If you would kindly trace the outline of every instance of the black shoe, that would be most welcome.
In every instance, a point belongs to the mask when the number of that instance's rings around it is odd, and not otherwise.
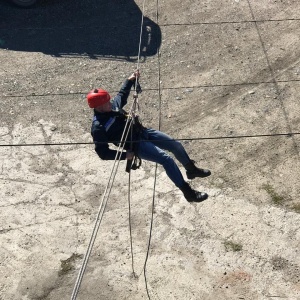
[[[196,202],[198,203],[203,201],[207,199],[208,198],[208,194],[203,192],[201,192],[194,190],[194,195],[192,196],[185,197],[188,202]]]
[[[191,162],[186,165],[185,164],[187,178],[190,179],[194,179],[196,177],[200,177],[202,178],[207,177],[211,175],[211,171],[207,169],[204,169],[196,167],[194,161],[189,161]]]
[[[185,182],[183,186],[180,188],[184,195],[185,199],[189,202],[201,202],[207,199],[208,198],[208,194],[205,194],[207,193],[197,191],[191,188],[188,183]]]
[[[187,178],[190,179],[194,179],[196,177],[200,177],[202,178],[210,176],[211,174],[210,170],[198,168],[195,169],[197,170],[189,171],[191,170],[186,171]]]

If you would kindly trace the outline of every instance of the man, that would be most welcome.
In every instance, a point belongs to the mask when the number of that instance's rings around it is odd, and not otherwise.
[[[181,172],[172,157],[167,154],[164,150],[170,151],[185,168],[188,179],[192,179],[196,177],[205,177],[210,176],[211,172],[207,170],[196,167],[194,163],[189,157],[181,143],[173,139],[164,133],[159,131],[134,124],[133,130],[129,133],[124,145],[125,152],[120,153],[120,160],[133,159],[132,144],[134,147],[133,152],[142,159],[158,163],[163,166],[168,176],[179,189],[183,192],[184,196],[188,202],[200,202],[208,198],[208,194],[194,190],[189,185],[184,179]],[[140,76],[139,71],[135,71],[123,84],[118,94],[112,100],[107,91],[100,89],[93,90],[87,95],[87,99],[89,107],[94,109],[94,116],[91,129],[91,133],[95,144],[95,150],[99,157],[104,160],[114,160],[117,154],[117,150],[110,149],[108,144],[113,143],[119,146],[125,128],[126,120],[126,114],[123,108],[127,103],[127,99],[130,93],[132,87]]]

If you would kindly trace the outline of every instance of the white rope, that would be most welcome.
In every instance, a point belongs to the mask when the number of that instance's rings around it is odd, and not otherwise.
[[[134,269],[134,265],[133,246],[132,236],[131,215],[131,190],[130,192],[131,186],[131,172],[129,169],[128,186],[128,197],[129,221],[130,243],[132,265],[132,267],[133,276],[137,278],[137,276]],[[137,92],[138,84],[138,76],[136,76],[135,81],[135,89],[134,100],[132,104],[130,112],[130,115],[133,119],[134,123],[134,119],[137,114],[139,110],[138,97],[138,90]],[[142,12],[142,16],[140,30],[139,42],[138,53],[137,65],[136,70],[139,71],[140,67],[141,46],[142,40],[143,29],[144,19],[145,4],[145,0],[143,1]]]
[[[147,250],[146,256],[143,269],[144,273],[145,286],[147,294],[149,300],[151,300],[150,294],[148,286],[147,275],[147,264],[150,252],[151,241],[152,237],[153,224],[154,220],[155,199],[156,190],[157,172],[158,168],[158,164],[156,162],[155,170],[153,187],[152,202],[151,220],[150,225],[149,236]],[[160,51],[158,47],[157,51],[158,65],[158,91],[159,91],[158,95],[159,99],[159,131],[161,127],[161,98],[160,71]],[[158,25],[158,1],[158,0],[157,0],[156,5],[156,21]]]
[[[125,143],[127,139],[133,120],[132,116],[133,116],[138,106],[137,101],[138,97],[134,97],[134,100],[131,107],[129,117],[126,122],[125,127],[121,139],[124,142],[120,144],[117,150],[118,151],[116,155],[109,179],[102,198],[96,218],[94,226],[92,233],[79,273],[72,293],[71,300],[76,300],[83,278],[91,253],[94,243],[96,239],[105,210],[113,185],[115,178],[119,165],[122,153],[124,149]],[[144,16],[145,0],[144,0],[143,4],[141,25],[140,30],[139,46],[138,55],[137,70],[139,70],[141,46],[143,30]],[[136,77],[135,91],[137,96],[137,82],[138,78]]]
[[[86,269],[91,252],[99,230],[100,226],[105,210],[108,201],[113,185],[116,174],[119,166],[121,155],[125,145],[129,131],[130,130],[126,130],[131,126],[131,122],[128,127],[129,119],[132,123],[132,119],[128,118],[120,141],[125,141],[119,145],[117,152],[108,182],[107,186],[106,186],[98,212],[92,233],[84,259],[75,284],[71,298],[71,300],[76,300],[84,274]]]
[[[140,59],[141,47],[142,38],[143,30],[144,18],[145,4],[145,0],[143,1],[142,12],[142,16],[140,30],[139,44],[138,55],[137,69],[139,70]]]

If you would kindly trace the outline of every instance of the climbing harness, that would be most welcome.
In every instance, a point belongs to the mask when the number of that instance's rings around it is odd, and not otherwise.
[[[134,158],[130,160],[127,161],[126,172],[130,173],[130,170],[135,170],[139,169],[142,163],[142,161],[140,157],[136,155],[134,155]]]

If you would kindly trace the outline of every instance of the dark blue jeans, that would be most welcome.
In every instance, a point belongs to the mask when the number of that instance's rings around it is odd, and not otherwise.
[[[170,151],[183,166],[189,163],[190,159],[184,148],[180,142],[173,139],[169,136],[162,132],[149,128],[143,130],[141,136],[141,140],[138,147],[138,154],[140,158],[150,161],[155,162],[163,166],[168,176],[174,183],[177,187],[181,187],[184,183],[184,179],[181,172],[172,157],[167,154],[164,150]]]

